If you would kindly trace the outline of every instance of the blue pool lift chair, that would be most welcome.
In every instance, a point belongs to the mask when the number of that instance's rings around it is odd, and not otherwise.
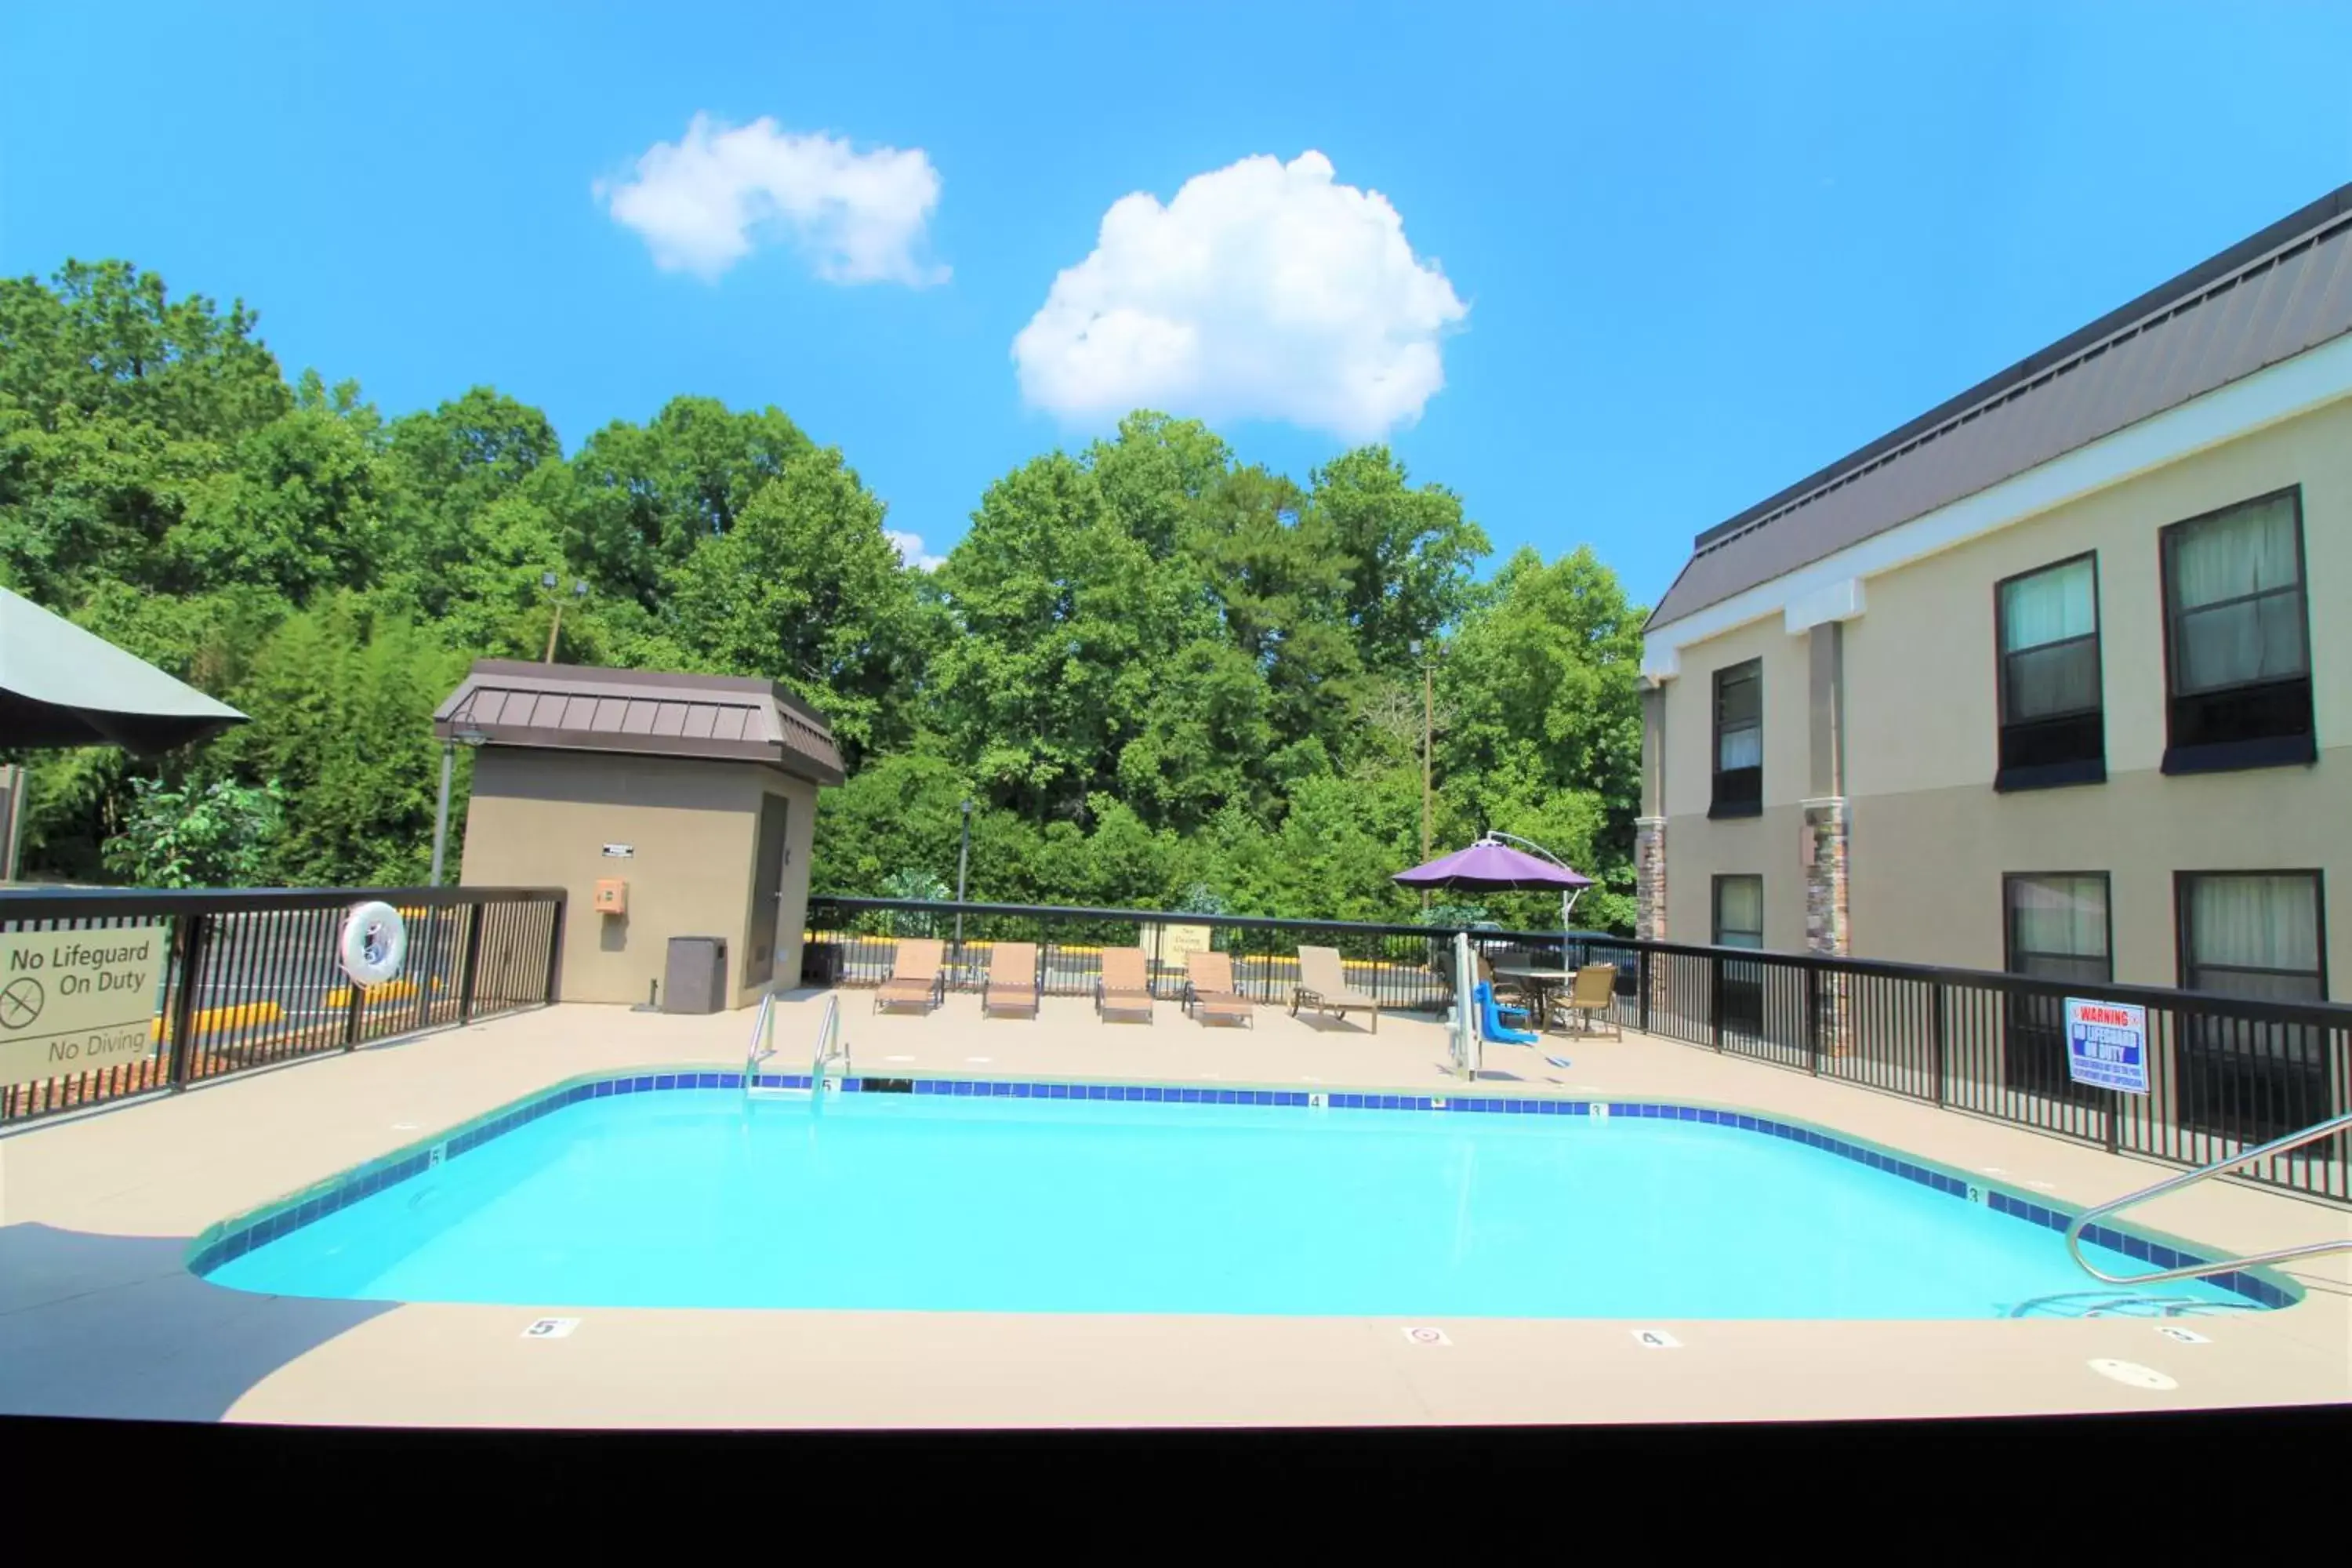
[[[1504,1014],[1525,1021],[1528,1015],[1522,1009],[1503,1007],[1495,1001],[1491,984],[1482,980],[1476,986],[1474,994],[1483,1037],[1487,1042],[1502,1044],[1534,1045],[1539,1037],[1527,1030],[1509,1026],[1504,1021]]]

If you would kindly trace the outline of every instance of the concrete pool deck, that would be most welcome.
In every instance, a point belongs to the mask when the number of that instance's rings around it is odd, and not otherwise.
[[[1283,1426],[1780,1420],[2184,1409],[2352,1402],[2352,1254],[2291,1268],[2307,1299],[2285,1310],[2182,1319],[2204,1343],[2168,1339],[2149,1319],[1897,1322],[1310,1318],[583,1309],[306,1300],[227,1291],[184,1271],[186,1242],[207,1226],[583,1071],[741,1061],[751,1014],[677,1017],[570,1005],[407,1039],[0,1134],[0,1413],[353,1425],[726,1427]],[[1302,1022],[1264,1006],[1253,1029],[1204,1027],[1161,1003],[1154,1026],[1098,1023],[1086,1001],[1047,997],[1038,1020],[980,1019],[975,997],[958,995],[932,1017],[873,1015],[868,992],[842,993],[857,1072],[1460,1090],[1438,1025],[1391,1015],[1371,1036],[1359,1023]],[[1489,1048],[1491,1092],[1642,1097],[1738,1106],[1808,1121],[2076,1205],[2102,1202],[2158,1180],[2171,1168],[1631,1032],[1622,1040],[1549,1037],[1542,1049]],[[2123,1217],[2234,1254],[2352,1235],[2352,1212],[2215,1180]],[[772,1071],[802,1066],[821,996],[781,1001]],[[2177,1386],[2143,1389],[2099,1373],[2099,1359],[2155,1369]],[[523,1327],[543,1314],[580,1320],[566,1338],[526,1341]],[[1438,1327],[1448,1344],[1412,1343],[1406,1326]],[[1679,1345],[1648,1349],[1640,1330],[1661,1330]]]

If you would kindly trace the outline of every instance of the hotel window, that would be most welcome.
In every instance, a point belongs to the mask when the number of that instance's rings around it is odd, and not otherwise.
[[[2097,985],[2112,982],[2108,879],[2105,873],[2016,874],[2004,878],[2007,907],[2007,967],[2011,973]]]
[[[2168,527],[2162,533],[2163,586],[2167,634],[2168,735],[2161,770],[2168,774],[2313,763],[2316,759],[2298,490],[2290,490]]]
[[[2305,1002],[2326,1000],[2319,874],[2315,872],[2230,874],[2182,872],[2179,877],[2182,984],[2186,989],[2278,1001]]]
[[[1715,729],[1715,758],[1710,817],[1760,816],[1762,760],[1760,660],[1751,660],[1717,671],[1714,678]]]
[[[2105,778],[2095,556],[2087,554],[2001,582],[1995,589],[2000,719],[1996,790],[2011,790],[2101,782]]]
[[[1763,946],[1763,906],[1762,878],[1755,875],[1726,875],[1714,878],[1714,944],[1758,950]]]
[[[2326,999],[2324,905],[2320,875],[2315,871],[2179,874],[2177,878],[2180,982],[2185,990],[2273,1003],[2313,1003]],[[2189,1128],[2245,1143],[2267,1141],[2325,1118],[2331,1105],[2325,1030],[2317,1026],[2184,1010],[2180,1072],[2181,1121]]]
[[[2005,963],[2010,973],[2095,989],[2112,982],[2109,879],[2105,873],[2034,873],[2004,876]],[[2063,995],[2014,994],[2007,998],[2003,1079],[2009,1087],[2059,1100],[2093,1103],[2103,1091],[2074,1084],[2067,1064]]]

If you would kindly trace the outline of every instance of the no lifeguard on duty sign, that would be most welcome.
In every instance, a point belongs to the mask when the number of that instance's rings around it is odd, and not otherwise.
[[[2064,1002],[2069,1076],[2074,1082],[2131,1093],[2147,1094],[2148,1087],[2145,1008],[2138,1005],[2071,998]]]

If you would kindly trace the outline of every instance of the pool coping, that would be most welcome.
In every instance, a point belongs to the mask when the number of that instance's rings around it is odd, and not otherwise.
[[[1318,1089],[1072,1078],[1011,1078],[872,1073],[827,1081],[840,1093],[901,1093],[937,1098],[986,1098],[1460,1114],[1554,1115],[1691,1121],[1798,1142],[2042,1228],[2064,1233],[2081,1209],[2043,1202],[1969,1172],[1798,1118],[1690,1100],[1550,1094],[1450,1094],[1360,1089]],[[746,1089],[743,1068],[690,1064],[656,1070],[611,1069],[577,1074],[208,1226],[188,1243],[184,1266],[200,1279],[245,1254],[570,1105],[633,1093]],[[2216,1249],[2151,1227],[2093,1225],[2083,1239],[2162,1269],[2222,1260]],[[2304,1287],[2268,1268],[2252,1266],[2204,1277],[2216,1288],[2272,1310],[2293,1306],[2305,1299]],[[758,1073],[751,1089],[808,1092],[807,1073]]]

